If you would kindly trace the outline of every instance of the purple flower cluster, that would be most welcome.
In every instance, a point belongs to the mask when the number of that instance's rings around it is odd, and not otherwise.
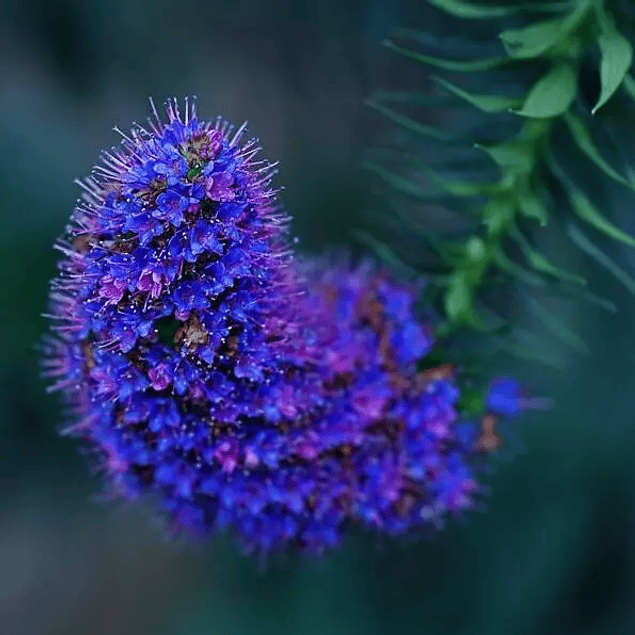
[[[81,185],[86,190],[58,247],[64,256],[51,289],[53,335],[47,342],[47,373],[67,398],[73,422],[67,430],[84,439],[97,457],[110,493],[128,498],[152,497],[174,530],[206,535],[228,527],[248,551],[269,552],[291,547],[318,553],[339,543],[348,526],[360,525],[397,535],[410,532],[472,506],[479,491],[473,470],[481,452],[475,423],[459,416],[454,368],[419,371],[419,364],[434,346],[433,333],[414,305],[420,288],[399,283],[367,262],[353,268],[347,261],[300,261],[288,244],[288,218],[279,208],[270,185],[275,166],[259,158],[257,140],[243,141],[244,126],[236,131],[224,121],[201,122],[187,100],[182,116],[176,101],[167,103],[167,122],[155,112],[147,128],[136,126]],[[489,395],[490,412],[516,414],[514,384],[507,380]]]

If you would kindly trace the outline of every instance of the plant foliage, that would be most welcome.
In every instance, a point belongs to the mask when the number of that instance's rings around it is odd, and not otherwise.
[[[612,311],[612,303],[585,290],[587,281],[555,253],[544,254],[544,233],[559,227],[581,251],[606,268],[629,290],[635,293],[635,280],[594,243],[604,235],[635,248],[635,238],[610,219],[610,200],[615,191],[635,198],[635,172],[630,163],[631,122],[635,120],[635,78],[631,72],[635,31],[634,11],[627,0],[575,0],[549,3],[428,0],[438,21],[455,35],[450,39],[415,30],[399,29],[384,44],[391,52],[430,71],[429,90],[420,92],[376,92],[368,103],[407,132],[388,149],[377,149],[368,157],[365,166],[385,181],[399,197],[392,211],[427,250],[425,260],[407,253],[392,255],[416,263],[415,270],[433,275],[442,288],[438,301],[443,314],[442,332],[455,332],[458,328],[500,333],[509,331],[510,311],[500,321],[492,311],[488,282],[504,280],[528,288],[527,309],[547,328],[578,351],[585,348],[578,336],[565,329],[560,318],[549,316],[542,300],[548,293],[588,299]],[[454,219],[458,211],[466,221],[463,229],[436,229],[426,215]],[[452,129],[428,124],[450,121]]]

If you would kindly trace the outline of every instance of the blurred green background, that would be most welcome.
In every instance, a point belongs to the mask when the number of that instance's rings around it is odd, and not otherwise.
[[[149,94],[159,103],[169,96],[197,95],[202,118],[221,114],[239,123],[247,119],[271,160],[281,160],[282,201],[295,218],[294,228],[307,250],[349,241],[351,229],[364,224],[374,181],[358,168],[363,150],[386,134],[387,125],[363,106],[363,99],[372,89],[397,87],[418,77],[405,61],[394,62],[378,44],[394,25],[434,28],[429,8],[423,1],[341,0],[235,0],[231,3],[125,0],[1,0],[0,5],[0,501],[0,635],[104,634],[200,635],[397,633],[477,635],[635,633],[635,505],[634,481],[635,329],[631,328],[635,302],[609,277],[584,265],[592,283],[620,307],[616,316],[580,306],[568,310],[569,323],[586,337],[592,354],[562,353],[569,365],[562,372],[505,360],[503,370],[514,373],[556,401],[551,411],[529,413],[513,428],[524,447],[513,461],[497,460],[485,513],[472,513],[465,524],[453,522],[435,538],[410,544],[356,537],[319,561],[292,558],[264,566],[238,556],[226,538],[198,546],[168,543],[142,510],[105,507],[90,500],[100,486],[72,440],[58,437],[62,409],[39,377],[37,342],[44,330],[48,279],[54,275],[56,256],[50,246],[64,228],[79,192],[72,179],[87,174],[101,148],[117,143],[112,125],[124,127],[147,116]],[[623,228],[635,232],[633,210],[625,201],[615,201]],[[634,256],[605,245],[626,266],[635,267]],[[570,270],[583,266],[572,252]]]

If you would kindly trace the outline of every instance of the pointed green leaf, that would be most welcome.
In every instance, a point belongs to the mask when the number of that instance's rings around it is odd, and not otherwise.
[[[365,245],[373,251],[381,261],[385,262],[397,271],[400,271],[407,275],[411,275],[416,273],[414,269],[405,263],[397,255],[388,245],[371,234],[371,233],[364,230],[354,230],[353,234],[361,243]]]
[[[569,197],[575,212],[584,220],[600,231],[611,237],[616,239],[632,247],[635,247],[635,238],[625,232],[608,221],[606,219],[580,190],[574,189],[569,190]]]
[[[554,159],[551,157],[548,162],[554,173],[560,180],[565,188],[570,202],[574,212],[583,220],[605,234],[630,246],[635,248],[635,238],[609,222],[597,209],[586,195],[574,185]]]
[[[440,214],[443,214],[445,218],[452,218],[462,215],[469,216],[474,214],[474,202],[468,198],[460,199],[446,192],[436,192],[415,197],[420,201],[431,204],[437,208]],[[430,236],[430,225],[429,220],[425,214],[417,214],[414,209],[407,212],[403,207],[403,201],[396,199],[387,201],[386,210],[389,215],[399,220],[401,228],[410,233],[415,232],[423,238],[424,234]]]
[[[452,275],[449,287],[444,297],[444,307],[447,315],[451,322],[467,324],[475,326],[479,322],[473,310],[473,291],[467,283],[465,272],[461,271],[457,271]]]
[[[586,285],[587,281],[583,277],[566,271],[554,265],[538,252],[529,249],[525,251],[525,255],[530,265],[538,271],[549,274],[560,279],[570,281],[582,285]]]
[[[623,81],[622,85],[625,90],[630,97],[635,101],[635,80],[630,74],[626,74]]]
[[[525,269],[507,257],[507,256],[500,247],[493,254],[493,260],[498,267],[503,271],[513,276],[528,285],[537,288],[544,288],[547,282],[541,277]]]
[[[449,60],[426,55],[398,46],[390,40],[385,40],[381,43],[390,50],[411,60],[448,71],[453,72],[473,72],[486,71],[509,62],[508,58],[502,57],[460,61],[456,60]]]
[[[559,18],[538,22],[522,28],[503,31],[499,36],[503,43],[507,52],[511,57],[523,59],[538,57],[563,40],[572,31],[578,26],[591,6],[591,0],[579,0],[571,13]]]
[[[565,369],[567,365],[566,360],[556,347],[548,345],[543,338],[525,329],[517,327],[511,333],[518,342],[509,342],[504,340],[500,343],[502,349],[520,358],[541,363],[559,370]]]
[[[631,183],[608,164],[601,155],[594,143],[590,133],[584,121],[570,113],[565,113],[564,118],[574,139],[579,147],[586,156],[609,177],[618,182],[634,190],[635,186]]]
[[[629,41],[611,26],[605,28],[598,38],[598,43],[601,53],[602,59],[600,68],[601,90],[600,96],[592,111],[592,115],[606,103],[619,87],[624,79],[628,70],[632,64],[633,50]]]
[[[564,270],[548,261],[543,255],[533,249],[523,234],[514,226],[510,231],[510,235],[519,245],[528,263],[536,270],[550,275],[560,280],[571,282],[584,286],[588,283],[583,277]]]
[[[607,299],[585,290],[579,289],[574,292],[567,293],[565,290],[561,289],[557,292],[559,296],[570,296],[574,299],[579,300],[585,300],[602,308],[612,313],[617,313],[617,308],[614,303]]]
[[[439,77],[433,77],[434,80],[441,84],[448,90],[455,95],[471,104],[481,111],[488,113],[504,112],[520,105],[521,100],[502,96],[476,95],[470,93]]]
[[[521,11],[536,12],[563,12],[572,8],[575,1],[563,2],[527,3],[521,3],[519,2],[509,6],[484,6],[457,0],[429,0],[430,3],[442,10],[456,17],[467,19],[491,19],[509,16]]]
[[[518,8],[520,10],[532,12],[552,12],[554,13],[563,12],[573,8],[578,0],[570,0],[566,2],[556,2],[534,3],[519,3]]]
[[[426,137],[431,137],[438,140],[446,141],[451,138],[447,133],[421,123],[388,107],[370,100],[366,100],[366,105],[381,113],[392,121],[419,135]]]
[[[462,0],[428,0],[430,4],[456,17],[467,19],[489,19],[505,17],[514,14],[518,9],[512,6],[506,7],[500,7],[484,5],[479,5],[461,1]]]
[[[623,269],[614,261],[583,234],[581,230],[571,223],[567,227],[567,232],[576,245],[579,247],[617,278],[629,291],[635,295],[635,279]]]
[[[484,224],[487,226],[488,234],[491,236],[497,236],[507,228],[514,215],[514,207],[511,201],[505,198],[494,197],[484,205],[482,212]]]
[[[534,145],[544,144],[545,141],[549,141],[545,138],[549,135],[552,128],[553,124],[549,119],[545,119],[527,118],[523,123],[519,136],[528,143]]]
[[[383,179],[398,191],[405,195],[422,200],[427,200],[434,199],[436,195],[426,190],[420,185],[409,180],[396,173],[381,166],[370,162],[363,162],[362,167],[376,174]]]
[[[534,166],[534,156],[532,148],[522,141],[514,141],[505,142],[494,146],[487,146],[479,144],[474,144],[475,148],[480,149],[487,153],[494,161],[498,165],[503,168],[509,169],[516,174],[525,174],[530,173]]]
[[[562,63],[552,68],[548,73],[538,80],[529,93],[520,111],[514,111],[519,115],[527,117],[544,118],[551,118],[562,114],[567,111],[575,97],[577,88],[577,78],[576,73],[571,65],[567,63]]]
[[[500,189],[499,185],[495,183],[486,183],[458,181],[446,178],[440,175],[428,168],[424,168],[422,173],[423,177],[434,183],[446,191],[458,197],[469,197],[486,196],[491,195]]]
[[[561,319],[554,315],[533,298],[529,297],[529,304],[532,310],[537,316],[548,330],[556,336],[562,342],[580,353],[587,354],[591,351],[586,344],[580,337],[567,327],[567,326]]]
[[[527,217],[537,219],[541,227],[546,226],[549,216],[548,211],[542,200],[531,191],[528,184],[519,184],[517,192],[517,201],[520,212]]]
[[[518,29],[511,29],[501,32],[499,36],[503,43],[508,54],[512,57],[523,59],[536,57],[545,52],[556,44],[567,34],[563,32],[560,18],[559,19],[532,24],[532,25]]]

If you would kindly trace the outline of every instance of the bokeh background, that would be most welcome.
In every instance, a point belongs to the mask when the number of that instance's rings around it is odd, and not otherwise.
[[[583,334],[592,352],[586,356],[563,350],[563,371],[502,359],[502,369],[533,382],[534,389],[555,399],[551,411],[530,413],[514,426],[523,447],[511,461],[503,456],[487,481],[492,490],[485,513],[472,513],[465,525],[453,522],[435,538],[407,544],[355,537],[319,561],[291,558],[264,566],[238,555],[224,537],[207,546],[166,542],[143,510],[106,507],[90,499],[100,486],[72,440],[57,436],[62,410],[39,376],[37,342],[44,330],[48,279],[54,274],[56,257],[50,246],[62,230],[80,191],[72,180],[87,173],[101,148],[116,144],[115,123],[124,128],[147,115],[149,94],[159,103],[169,96],[197,95],[202,117],[222,115],[239,123],[247,119],[272,160],[281,160],[279,183],[284,185],[283,202],[295,218],[294,228],[306,250],[351,241],[351,231],[367,222],[375,182],[359,168],[364,149],[389,136],[388,125],[362,104],[371,90],[411,85],[419,76],[405,61],[393,60],[379,44],[394,25],[434,28],[437,14],[421,0],[234,0],[229,3],[163,0],[0,0],[0,629],[0,635],[106,634],[198,635],[399,633],[428,635],[577,634],[635,634],[635,368],[634,300],[608,276],[585,265],[584,274],[620,307],[615,316],[581,306],[568,311],[568,322]],[[622,226],[634,232],[633,209],[624,201],[615,201]],[[621,261],[635,267],[634,257],[606,244]],[[569,270],[583,266],[572,251]]]

